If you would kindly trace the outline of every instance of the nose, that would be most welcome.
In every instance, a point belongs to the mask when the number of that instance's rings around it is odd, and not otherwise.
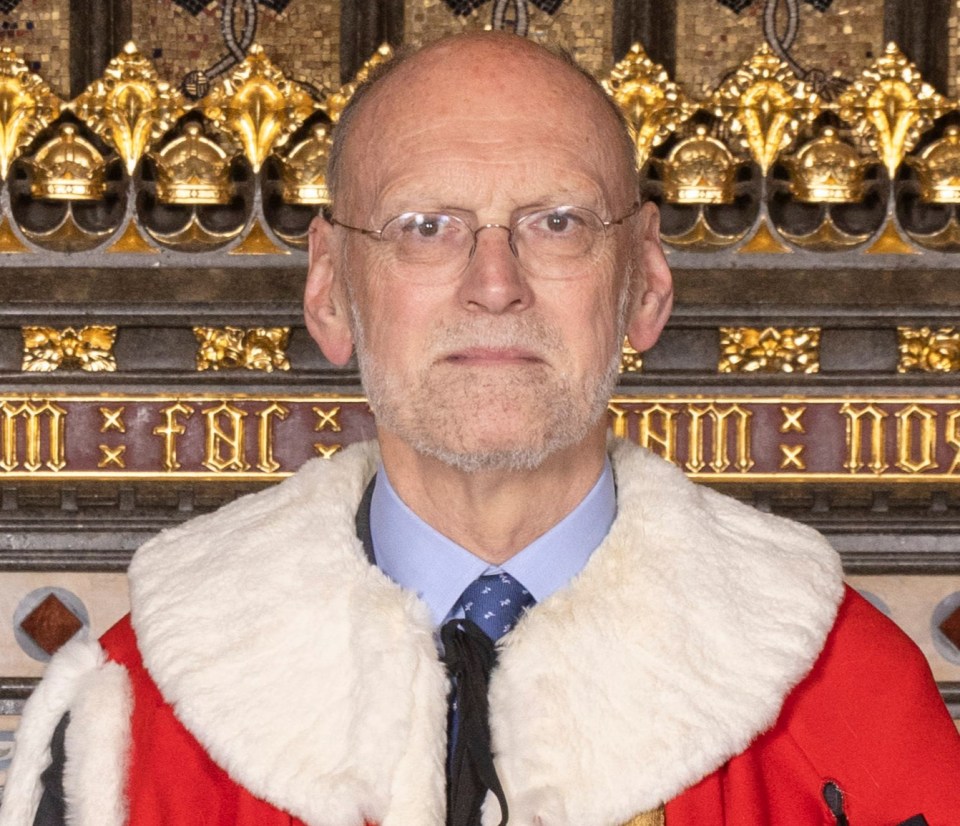
[[[532,293],[526,275],[520,266],[512,247],[509,227],[497,224],[487,224],[476,230],[474,252],[461,278],[459,286],[459,299],[467,309],[497,314],[522,310],[532,303]]]

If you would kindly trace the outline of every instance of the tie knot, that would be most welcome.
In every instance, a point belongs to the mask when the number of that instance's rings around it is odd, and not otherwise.
[[[458,603],[466,618],[472,621],[484,631],[491,640],[496,641],[513,627],[524,609],[536,602],[528,591],[516,580],[507,574],[502,573],[483,575],[470,584],[464,591]]]

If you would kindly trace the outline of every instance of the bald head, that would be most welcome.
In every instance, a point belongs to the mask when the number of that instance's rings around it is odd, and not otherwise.
[[[528,111],[534,103],[541,111],[546,125],[574,120],[582,122],[582,137],[586,150],[602,145],[602,151],[614,154],[621,179],[632,192],[636,189],[635,149],[630,131],[620,110],[598,82],[564,53],[556,53],[521,37],[502,32],[484,31],[446,37],[418,50],[400,54],[373,72],[368,81],[361,85],[342,114],[334,132],[326,179],[335,204],[343,201],[343,180],[354,177],[357,155],[363,163],[390,138],[391,120],[399,110],[418,117],[444,118],[461,112],[497,109],[505,114],[511,108]]]

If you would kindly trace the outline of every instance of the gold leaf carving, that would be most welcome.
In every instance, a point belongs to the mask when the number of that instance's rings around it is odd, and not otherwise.
[[[29,162],[31,170],[31,192],[35,198],[76,201],[87,200],[98,200],[104,196],[106,184],[106,166],[102,155],[92,143],[81,136],[74,123],[63,123],[58,128],[57,135],[43,145]]]
[[[387,43],[383,43],[359,69],[354,79],[328,95],[320,108],[324,111],[334,124],[338,121],[341,113],[349,102],[358,87],[367,80],[373,70],[393,58],[394,52],[391,46]]]
[[[41,78],[30,72],[25,62],[19,59],[11,49],[3,47],[0,51],[0,177],[7,179],[11,163],[39,132],[51,123],[60,114],[61,102]]]
[[[720,327],[721,357],[717,366],[720,373],[748,372],[777,373],[819,373],[819,356],[820,328],[814,327],[788,328],[779,329],[770,327],[763,329],[743,327]]]
[[[243,368],[271,372],[275,369],[287,371],[291,368],[285,352],[289,337],[290,327],[249,329],[227,326],[222,328],[206,327],[194,327],[193,331],[199,343],[196,362],[198,371]]]
[[[312,128],[309,136],[292,148],[282,162],[282,189],[284,200],[290,203],[305,205],[317,204],[321,205],[330,204],[330,199],[326,181],[326,168],[332,140],[329,127],[324,124],[315,124]]]
[[[271,150],[282,145],[304,120],[318,108],[311,97],[295,83],[288,79],[265,55],[262,48],[256,44],[251,47],[245,60],[215,86],[200,104],[202,111],[216,126],[232,133],[240,142],[256,173]]]
[[[960,330],[953,327],[934,329],[927,327],[918,328],[898,327],[899,355],[898,373],[915,372],[939,373],[960,371]]]
[[[185,125],[181,136],[173,140],[151,156],[157,163],[157,199],[163,203],[190,205],[217,204],[221,205],[229,203],[235,188],[230,178],[230,155],[214,141],[203,134],[202,126],[194,121]]]
[[[21,329],[24,344],[22,370],[29,372],[51,372],[60,368],[69,369],[78,369],[89,372],[116,371],[116,362],[112,350],[118,329],[114,326],[89,325],[77,330],[71,326],[60,330],[52,328],[28,326]]]
[[[920,182],[921,199],[929,203],[960,203],[960,127],[953,125],[946,129],[944,137],[928,146],[917,158],[907,158],[908,164],[915,168]]]
[[[930,127],[934,119],[943,115],[947,101],[922,79],[916,66],[910,62],[894,43],[888,43],[884,53],[840,98],[840,116],[853,125],[856,131],[871,149],[878,154],[892,179],[904,156],[916,145],[922,131]]]
[[[722,117],[733,135],[738,136],[765,174],[770,168],[780,152],[789,146],[796,137],[802,124],[813,120],[820,113],[821,103],[819,96],[797,78],[788,65],[771,52],[769,46],[765,45],[718,88],[713,97],[714,109],[717,115]]]
[[[184,112],[184,101],[181,95],[166,82],[160,80],[153,66],[139,51],[134,42],[128,42],[121,53],[109,63],[102,77],[94,82],[71,104],[77,114],[95,133],[115,147],[123,160],[128,174],[132,174],[138,162],[150,144],[160,138]]]
[[[729,149],[717,139],[709,135],[706,126],[698,125],[694,135],[679,142],[670,152],[665,160],[654,159],[653,163],[660,169],[664,182],[664,197],[668,202],[687,204],[728,204],[734,201],[734,178],[737,164]]]
[[[631,346],[628,339],[625,336],[622,346],[621,357],[619,369],[619,373],[636,373],[642,371],[643,356]]]
[[[810,203],[854,203],[860,201],[864,194],[864,177],[869,161],[860,157],[856,149],[841,139],[835,129],[828,127],[823,129],[821,135],[803,146],[793,157],[784,160],[791,177],[791,191],[798,200]]]
[[[626,57],[614,66],[608,78],[601,83],[621,109],[631,129],[636,148],[636,165],[641,169],[653,148],[663,142],[693,112],[676,83],[671,81],[665,69],[651,60],[639,43],[634,43]]]

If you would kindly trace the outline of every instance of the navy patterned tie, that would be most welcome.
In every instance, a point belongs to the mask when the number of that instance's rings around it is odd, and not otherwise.
[[[535,601],[521,584],[505,573],[480,576],[466,588],[455,608],[464,612],[464,618],[451,620],[443,626],[441,636],[445,651],[444,657],[453,685],[449,731],[448,826],[479,826],[481,806],[488,790],[497,797],[501,810],[501,826],[506,825],[508,817],[507,803],[492,759],[488,718],[487,692],[490,674],[495,664],[496,654],[493,643],[511,629],[525,608]]]
[[[472,621],[494,642],[510,630],[525,609],[534,603],[534,599],[520,583],[504,572],[479,577],[465,589],[458,603],[458,607],[464,611],[465,618]]]

